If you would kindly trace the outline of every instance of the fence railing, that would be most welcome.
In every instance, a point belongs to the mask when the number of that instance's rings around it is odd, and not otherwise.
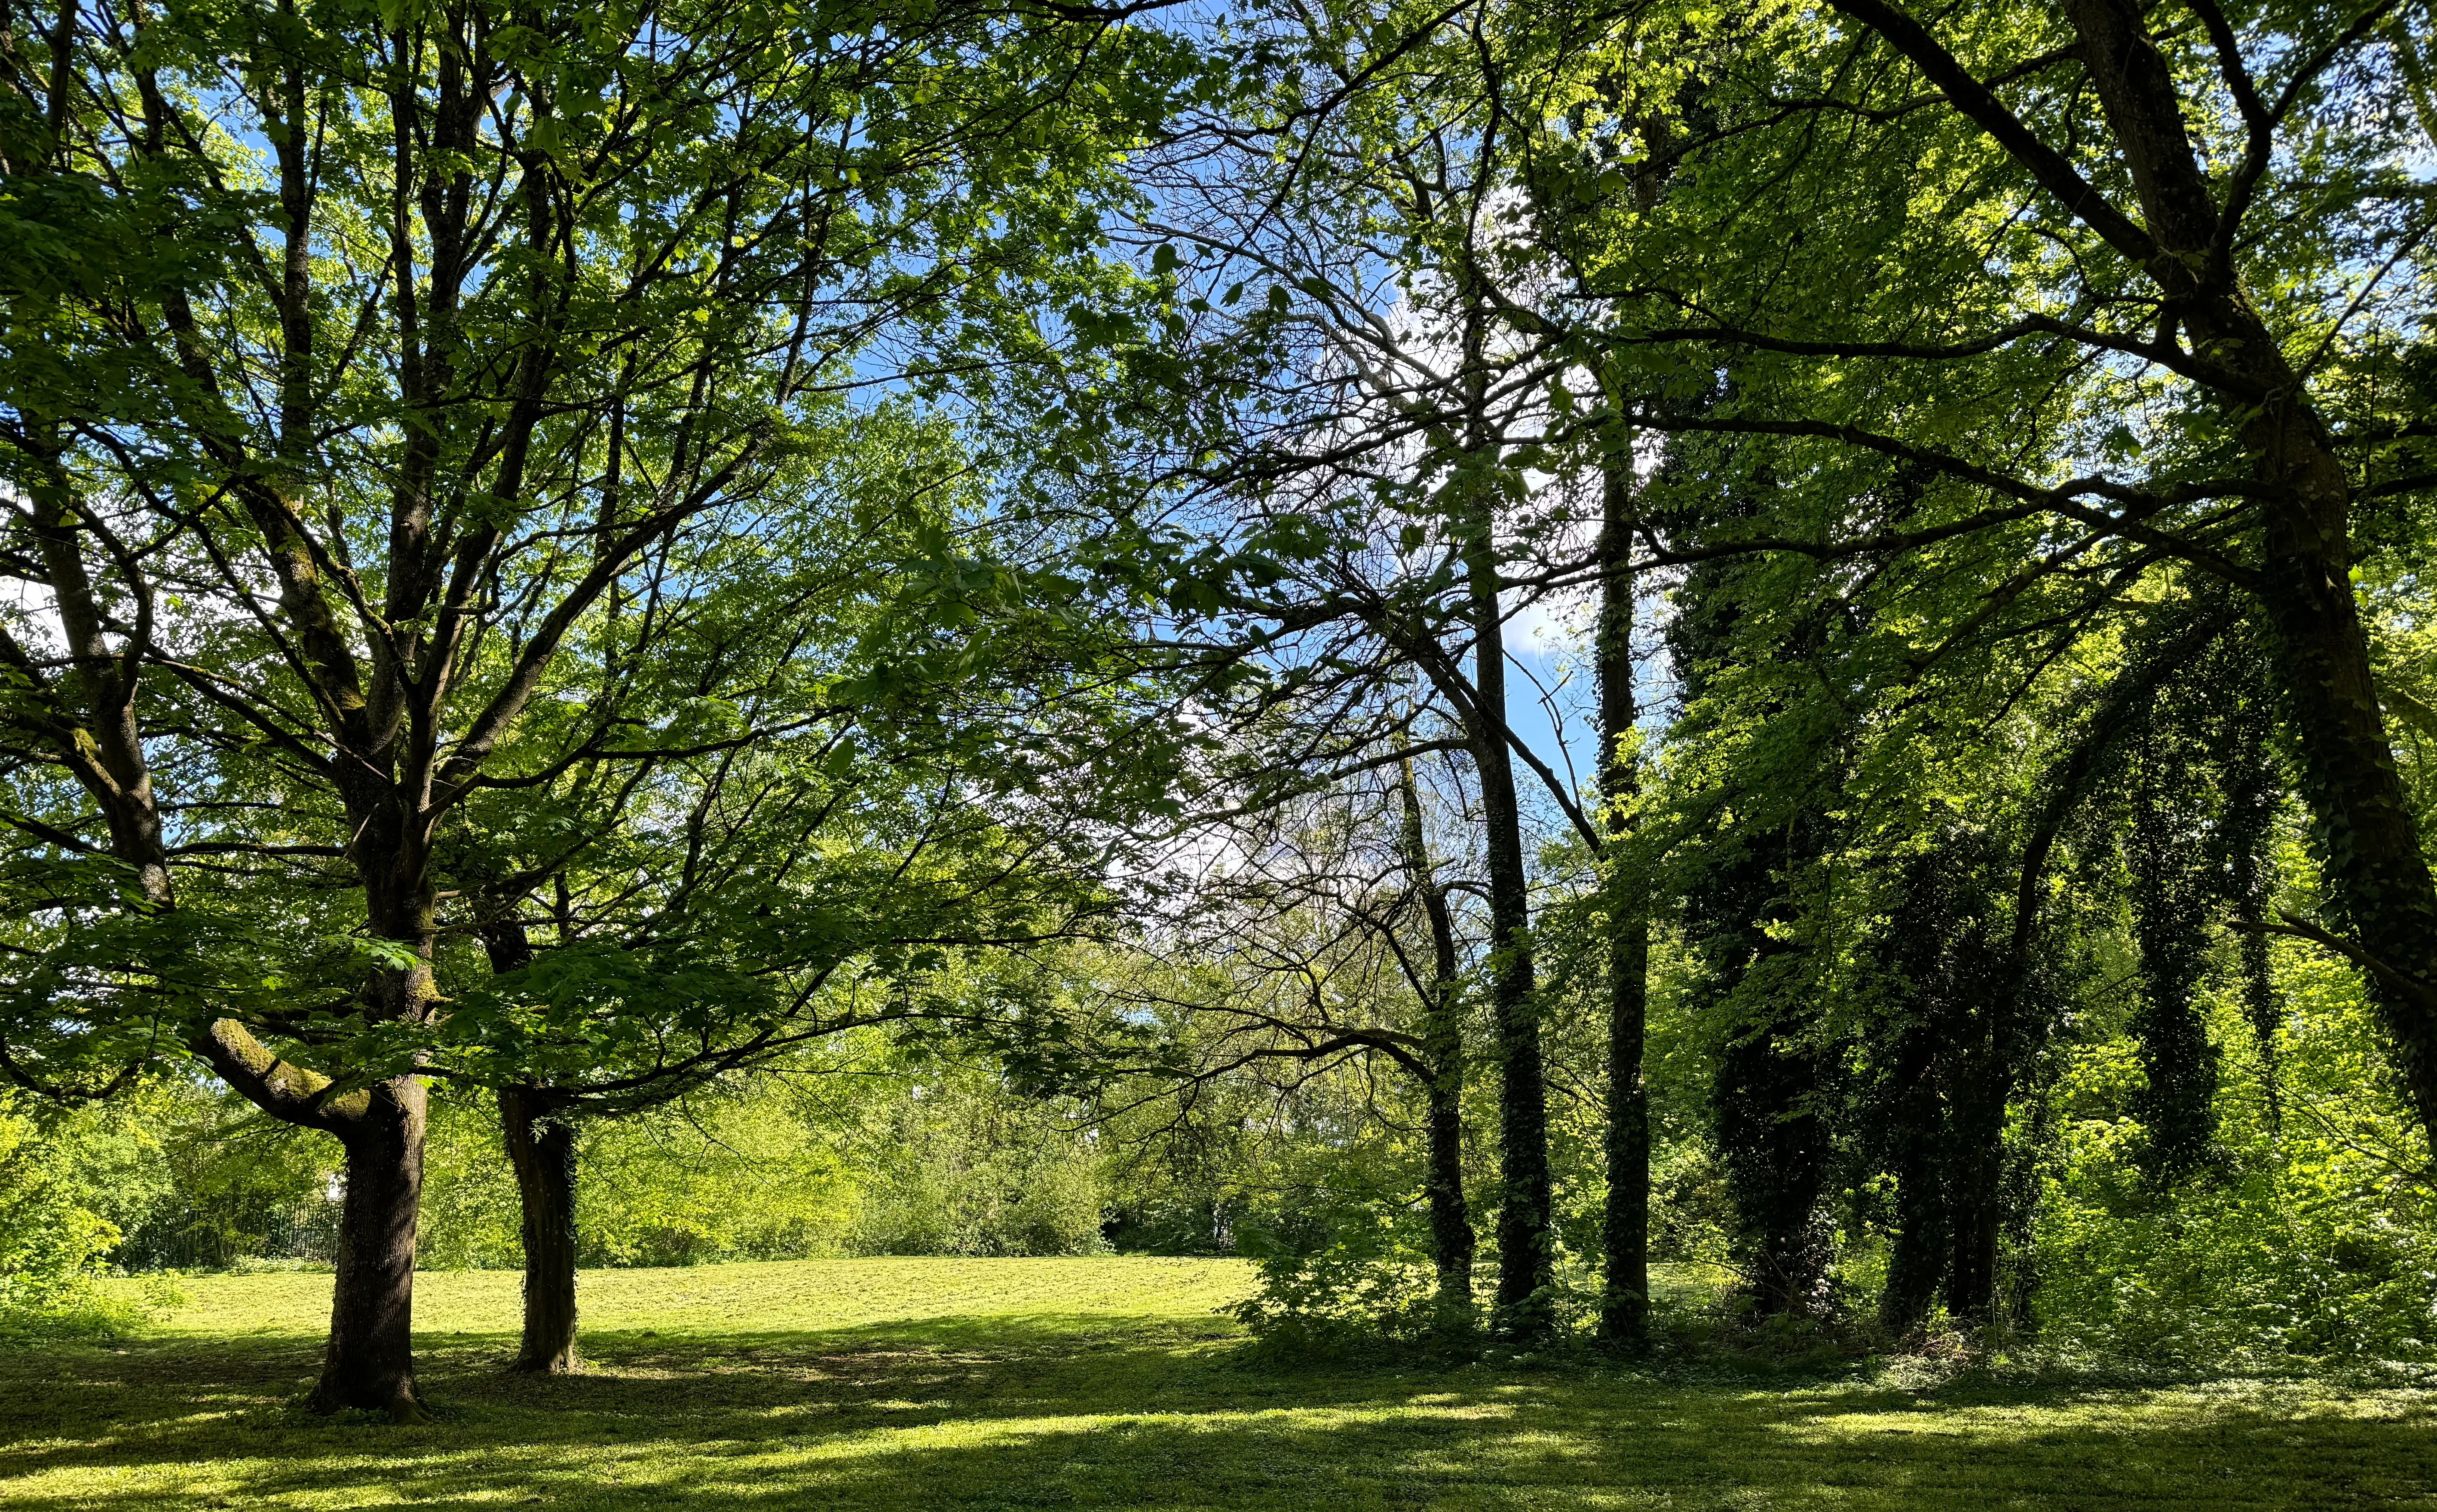
[[[111,1258],[114,1265],[131,1273],[169,1270],[225,1270],[250,1260],[334,1262],[338,1246],[340,1205],[334,1202],[316,1201],[260,1211],[232,1222],[230,1214],[180,1207],[159,1214],[124,1237]]]

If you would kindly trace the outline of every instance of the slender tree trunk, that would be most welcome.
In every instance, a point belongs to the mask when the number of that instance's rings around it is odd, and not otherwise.
[[[1432,945],[1432,978],[1427,984],[1423,1039],[1427,1076],[1428,1194],[1435,1271],[1434,1327],[1443,1338],[1468,1337],[1475,1326],[1472,1274],[1477,1243],[1464,1190],[1462,1093],[1465,1073],[1458,961],[1452,918],[1430,864],[1421,809],[1411,760],[1399,767],[1402,811],[1401,843],[1424,907]]]
[[[1646,1342],[1650,1316],[1649,1245],[1650,1179],[1650,1126],[1642,1066],[1645,1035],[1648,932],[1647,919],[1638,910],[1611,923],[1616,931],[1608,950],[1609,1013],[1606,1076],[1608,1121],[1603,1148],[1608,1184],[1603,1214],[1603,1238],[1605,1250],[1599,1324],[1600,1338],[1614,1347],[1636,1347]]]
[[[1495,1306],[1500,1330],[1522,1341],[1541,1338],[1553,1329],[1553,1262],[1549,1231],[1552,1196],[1547,1144],[1546,1093],[1529,925],[1527,887],[1515,791],[1501,742],[1495,772],[1483,772],[1490,900],[1492,1006],[1499,1057],[1501,1187],[1497,1230],[1500,1268]],[[1502,657],[1502,647],[1482,650],[1482,657]]]
[[[387,1412],[399,1420],[417,1420],[425,1416],[413,1371],[412,1325],[413,1277],[428,1097],[418,1079],[411,1075],[387,1079],[370,1087],[363,1111],[340,1133],[345,1156],[345,1178],[329,1338],[322,1375],[309,1402],[316,1412],[354,1409]]]
[[[1444,1337],[1458,1338],[1470,1335],[1476,1324],[1473,1300],[1473,1269],[1477,1243],[1464,1188],[1463,1164],[1464,1133],[1461,1107],[1461,1060],[1452,1069],[1442,1070],[1428,1089],[1429,1199],[1433,1245],[1435,1330]]]
[[[582,1368],[577,1350],[577,1301],[575,1202],[577,1130],[543,1087],[516,1086],[501,1088],[499,1099],[505,1142],[518,1189],[524,1261],[522,1337],[514,1370],[554,1375],[575,1374]]]
[[[1642,1065],[1646,1029],[1648,910],[1619,857],[1610,856],[1610,888],[1605,1160],[1607,1186],[1602,1226],[1605,1256],[1598,1327],[1601,1339],[1612,1347],[1636,1347],[1646,1341],[1650,1312],[1648,1257],[1650,1134]],[[1632,446],[1627,443],[1605,459],[1600,555],[1603,599],[1597,647],[1603,741],[1602,792],[1609,807],[1611,852],[1624,835],[1622,807],[1637,791],[1639,773],[1626,751],[1638,719],[1633,646],[1636,582],[1631,568]]]
[[[1529,882],[1508,733],[1501,574],[1498,564],[1491,489],[1484,480],[1472,480],[1459,507],[1473,644],[1472,706],[1465,712],[1465,733],[1481,786],[1491,935],[1490,985],[1499,1086],[1500,1197],[1496,1230],[1500,1266],[1493,1314],[1499,1332],[1523,1343],[1544,1339],[1553,1331],[1553,1260],[1550,1233],[1552,1195],[1548,1149],[1545,1080],[1530,928]],[[1477,460],[1490,455],[1482,344],[1486,316],[1475,306],[1466,321],[1466,450]]]

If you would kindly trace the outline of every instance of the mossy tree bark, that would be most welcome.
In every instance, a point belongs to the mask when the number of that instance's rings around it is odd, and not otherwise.
[[[520,1347],[512,1369],[552,1376],[577,1373],[583,1367],[577,1348],[577,1232],[575,1215],[577,1170],[577,1128],[547,1088],[522,1085],[501,1088],[499,1097],[504,1139],[518,1189],[523,1252],[522,1325]]]

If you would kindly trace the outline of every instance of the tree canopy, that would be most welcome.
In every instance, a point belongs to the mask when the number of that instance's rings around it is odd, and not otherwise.
[[[430,1091],[494,1099],[523,1209],[529,1367],[572,1368],[581,1130],[800,1072],[845,1044],[968,1059],[1131,1156],[1111,1232],[1192,1229],[1223,1243],[1261,1198],[1272,1322],[1367,1308],[1434,1347],[1541,1347],[1584,1320],[1608,1347],[1652,1343],[1651,1264],[1709,1232],[1758,1314],[2025,1331],[2138,1224],[2262,1212],[2302,1185],[2425,1247],[2437,1120],[2437,892],[2428,857],[2430,449],[2428,16],[2393,3],[1716,8],[1665,0],[1181,6],[675,4],[585,11],[252,2],[0,12],[0,400],[1,1069],[53,1100],[142,1096],[184,1062],[345,1153],[337,1311],[318,1404],[415,1412],[410,1300]],[[2363,1293],[2413,1294],[2397,1249]]]

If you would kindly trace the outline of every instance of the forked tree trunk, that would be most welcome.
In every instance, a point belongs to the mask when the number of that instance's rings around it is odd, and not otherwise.
[[[555,1375],[578,1373],[575,1196],[576,1128],[540,1087],[517,1086],[501,1088],[499,1099],[505,1142],[519,1192],[524,1261],[522,1338],[513,1370]]]
[[[412,1075],[386,1079],[371,1087],[364,1111],[340,1133],[345,1156],[345,1181],[328,1344],[321,1378],[308,1402],[316,1412],[354,1409],[387,1412],[399,1420],[416,1420],[426,1416],[414,1375],[412,1346],[413,1276],[427,1113],[427,1094],[419,1080]]]

